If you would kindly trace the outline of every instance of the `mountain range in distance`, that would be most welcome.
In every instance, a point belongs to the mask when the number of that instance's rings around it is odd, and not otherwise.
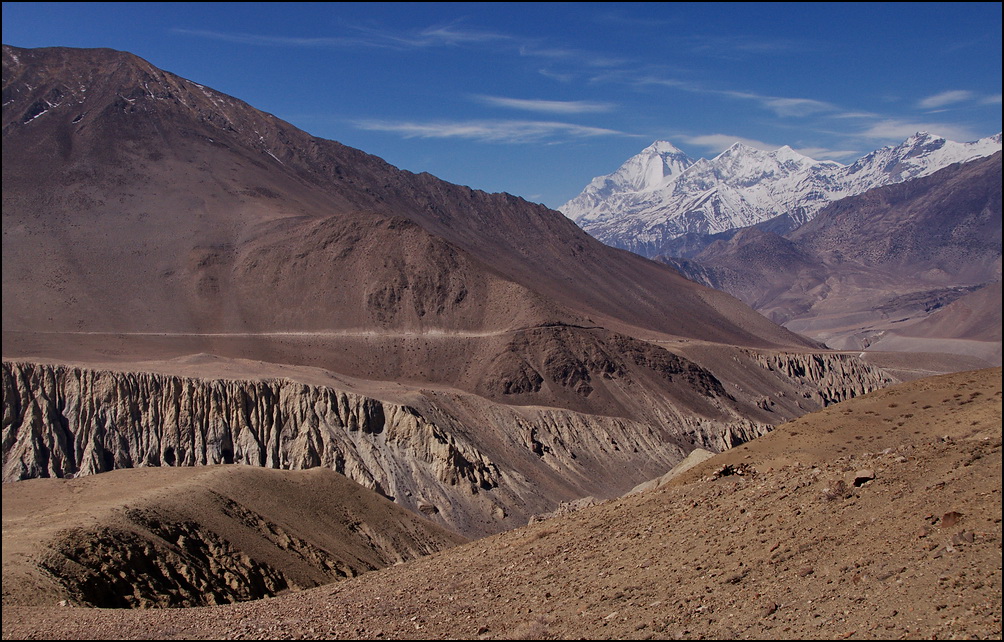
[[[774,223],[790,229],[806,222],[828,203],[878,187],[928,175],[951,164],[988,156],[1001,150],[1001,133],[970,143],[958,143],[921,131],[900,144],[873,151],[849,165],[811,159],[786,146],[773,151],[763,151],[738,142],[714,158],[694,160],[667,141],[657,141],[621,165],[613,174],[594,178],[579,195],[558,209],[602,242],[650,257],[662,255],[687,257],[675,240],[686,235],[713,235],[783,217]]]
[[[926,353],[933,363],[957,361],[953,369],[1001,364],[1001,134],[969,143],[958,143],[920,132],[899,145],[876,150],[850,165],[814,161],[786,147],[768,153],[737,144],[713,159],[693,161],[669,143],[660,140],[622,165],[614,174],[597,178],[562,209],[585,229],[606,243],[641,253],[672,266],[691,279],[733,294],[779,324],[837,349]]]

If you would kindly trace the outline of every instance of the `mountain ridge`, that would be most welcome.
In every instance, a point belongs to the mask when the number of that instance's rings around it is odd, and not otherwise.
[[[116,225],[174,225],[174,221],[157,219],[156,204],[170,198],[197,215],[218,200],[247,213],[244,220],[221,222],[222,229],[185,230],[187,244],[197,243],[199,248],[191,257],[193,278],[208,285],[221,278],[219,266],[231,262],[232,247],[250,244],[265,233],[283,231],[318,218],[319,211],[366,217],[373,215],[409,220],[427,233],[437,236],[524,289],[529,281],[546,295],[540,302],[547,307],[560,306],[563,314],[585,303],[602,317],[634,317],[631,323],[652,327],[654,319],[678,319],[683,333],[707,335],[714,328],[686,310],[686,306],[704,306],[718,295],[687,296],[683,306],[653,299],[638,289],[637,282],[653,280],[685,286],[674,273],[603,250],[594,240],[557,213],[506,194],[493,195],[394,168],[382,160],[336,142],[319,140],[241,102],[142,63],[124,67],[110,49],[95,53],[119,71],[104,81],[109,101],[93,106],[94,90],[77,109],[64,102],[36,115],[37,105],[53,101],[45,97],[74,95],[62,80],[42,88],[45,78],[21,77],[22,60],[43,53],[7,48],[5,75],[4,133],[12,142],[4,177],[10,193],[5,197],[29,212],[41,209],[35,193],[18,193],[20,184],[45,185],[57,194],[73,188],[63,203],[48,203],[45,216],[73,225],[81,212],[121,212]],[[114,130],[97,133],[125,139],[99,177],[75,158],[108,156],[111,151],[86,138],[101,126]],[[243,148],[253,150],[257,157],[242,156],[215,192],[201,186],[202,173]],[[52,119],[55,140],[72,141],[57,149],[68,157],[53,165],[55,148],[34,148],[30,140],[16,138]],[[80,180],[133,186],[122,191],[123,206],[99,207]],[[151,185],[140,185],[136,171],[161,171],[162,166],[194,184],[182,191],[172,184],[160,185],[148,200]],[[598,259],[617,276],[616,286],[593,278],[589,288],[579,284],[599,272]],[[130,114],[159,123],[154,134],[131,125]],[[399,297],[403,284],[385,283],[378,290]],[[305,182],[324,188],[323,202],[315,192],[301,189]],[[559,246],[540,247],[540,239],[562,239]],[[214,316],[238,315],[247,311],[211,310]],[[159,287],[181,287],[170,279],[156,278]],[[51,172],[69,161],[71,169],[59,177]],[[297,236],[317,236],[314,228],[295,230]],[[797,337],[780,334],[780,343],[800,342]],[[137,156],[132,167],[121,166],[126,156]],[[209,162],[194,163],[195,153],[204,153]],[[58,58],[74,51],[56,49],[50,55]],[[553,262],[552,252],[566,256],[567,262]],[[269,164],[290,170],[272,173]],[[550,321],[556,312],[545,312],[542,321]],[[247,257],[246,264],[253,266],[256,257]],[[155,173],[144,180],[161,181]],[[573,322],[589,325],[573,314]],[[49,280],[66,280],[56,273]],[[5,314],[19,306],[5,306]],[[759,324],[752,316],[745,323]]]
[[[949,166],[929,175],[880,187],[829,204],[808,222],[782,235],[758,225],[721,235],[687,259],[659,258],[693,278],[732,293],[774,320],[836,348],[943,352],[982,357],[991,365],[1000,363],[1000,337],[987,329],[1000,324],[1000,306],[994,304],[994,291],[999,300],[1001,272],[1001,152],[991,156]],[[969,301],[953,307],[951,302],[962,297]]]
[[[877,149],[847,166],[831,161],[816,161],[785,146],[773,151],[761,151],[738,142],[710,160],[689,158],[669,143],[657,142],[630,159],[611,175],[595,178],[581,193],[558,209],[605,243],[649,256],[672,253],[672,241],[683,234],[714,234],[759,224],[783,214],[795,227],[811,219],[825,204],[878,187],[924,176],[948,165],[987,156],[1001,149],[1001,133],[969,143],[958,143],[924,132],[919,132],[898,145]],[[653,165],[656,158],[671,156],[681,169],[665,175],[657,185],[639,179],[638,168]]]

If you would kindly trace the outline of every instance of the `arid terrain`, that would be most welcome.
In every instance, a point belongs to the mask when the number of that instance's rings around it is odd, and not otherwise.
[[[248,466],[138,468],[69,480],[42,479],[4,485],[4,604],[40,605],[63,601],[84,605],[121,608],[193,606],[241,601],[324,584],[425,555],[466,541],[330,470],[280,471]],[[40,550],[38,542],[51,542]]]
[[[10,542],[8,505],[28,506],[50,482],[6,484],[4,500],[4,638],[153,638],[238,639],[291,638],[466,638],[501,639],[594,638],[757,638],[928,639],[1001,637],[1001,370],[993,369],[917,380],[842,403],[784,425],[768,435],[706,460],[661,487],[458,546],[423,558],[314,589],[228,606],[182,609],[110,610],[55,605],[22,606],[6,601],[22,587],[7,574],[7,551],[16,545],[37,551],[53,543],[36,540]],[[153,480],[164,471],[134,471]]]
[[[507,194],[491,194],[396,168],[373,155],[310,135],[231,96],[162,70],[129,53],[98,49],[4,47],[3,172],[3,340],[5,407],[3,480],[77,476],[137,466],[245,463],[287,470],[326,466],[467,538],[497,533],[582,496],[613,498],[680,462],[694,447],[718,451],[755,437],[787,419],[890,384],[895,376],[783,329],[725,293],[693,283],[666,266],[599,243],[558,212]]]
[[[3,638],[278,638],[1001,637],[1001,374],[977,354],[938,354],[946,328],[999,349],[999,287],[957,298],[913,330],[912,352],[835,350],[778,325],[729,294],[692,282],[665,265],[599,243],[558,212],[505,193],[491,194],[396,168],[373,155],[312,136],[231,96],[162,70],[131,54],[105,49],[3,47],[3,76]],[[980,266],[1000,270],[998,251],[977,253]]]

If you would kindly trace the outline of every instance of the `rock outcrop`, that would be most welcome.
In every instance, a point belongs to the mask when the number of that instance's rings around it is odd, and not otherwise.
[[[284,379],[254,380],[201,379],[156,373],[106,371],[67,366],[7,361],[3,363],[3,480],[12,481],[42,477],[69,478],[132,467],[237,464],[292,470],[320,467],[331,469],[466,536],[496,532],[583,496],[612,497],[665,472],[697,447],[719,452],[767,433],[786,413],[763,412],[769,421],[750,419],[714,377],[694,364],[690,370],[710,379],[701,399],[717,416],[700,415],[669,398],[648,398],[645,419],[584,414],[569,409],[504,405],[461,392],[425,391],[409,406],[356,393]],[[748,352],[774,387],[783,382],[791,397],[806,389],[797,403],[818,407],[872,390],[890,382],[868,367],[837,355],[764,354]]]
[[[824,407],[859,396],[894,383],[887,375],[855,358],[842,354],[815,354],[747,351],[748,356],[769,371],[776,372],[787,378],[807,384],[801,395]],[[764,399],[762,407],[770,404],[771,399]]]
[[[7,362],[3,363],[4,417],[3,422],[4,482],[39,477],[72,477],[141,466],[188,466],[237,463],[279,469],[330,468],[390,498],[411,494],[415,486],[426,488],[465,486],[469,493],[499,486],[501,472],[484,454],[423,418],[416,409],[336,390],[283,380],[261,381],[202,380],[156,374],[99,371],[70,367]]]

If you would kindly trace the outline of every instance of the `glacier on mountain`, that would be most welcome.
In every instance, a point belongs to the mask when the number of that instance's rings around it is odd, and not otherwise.
[[[951,164],[980,158],[1001,151],[1001,134],[968,143],[958,143],[921,131],[897,146],[888,146],[868,154],[849,165],[811,159],[786,146],[773,151],[761,151],[738,142],[712,159],[693,160],[668,141],[657,141],[624,163],[615,173],[594,178],[581,193],[558,209],[601,242],[652,257],[665,252],[668,242],[686,234],[710,235],[757,224],[779,216],[787,216],[793,226],[808,221],[828,203],[878,187],[928,175]]]

